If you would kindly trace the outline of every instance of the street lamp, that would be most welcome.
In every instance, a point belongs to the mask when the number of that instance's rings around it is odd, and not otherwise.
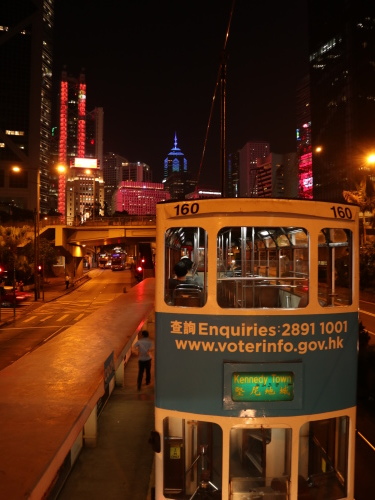
[[[375,153],[369,153],[366,157],[363,166],[359,169],[365,172],[365,176],[361,183],[361,200],[360,209],[362,213],[362,224],[363,228],[362,239],[362,244],[365,245],[367,237],[366,234],[366,211],[371,212],[371,216],[373,217],[374,187],[374,179],[371,174],[371,170],[375,164]]]

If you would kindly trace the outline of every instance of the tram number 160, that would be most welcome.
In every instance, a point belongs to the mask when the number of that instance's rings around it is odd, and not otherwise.
[[[344,207],[340,206],[336,207],[337,206],[332,206],[331,209],[333,212],[335,218],[348,219],[352,220],[353,216],[351,209],[348,207]]]
[[[199,211],[199,203],[192,203],[191,205],[187,203],[185,203],[181,205],[177,205],[173,208],[176,210],[176,214],[177,216],[182,215],[193,215],[198,213]]]

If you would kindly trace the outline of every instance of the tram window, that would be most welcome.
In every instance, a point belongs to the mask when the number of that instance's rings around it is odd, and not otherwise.
[[[232,428],[230,435],[230,471],[231,493],[240,495],[250,491],[258,494],[260,498],[264,496],[278,495],[277,498],[284,499],[288,498],[289,485],[291,466],[291,457],[292,433],[291,429],[281,428],[262,428]]]
[[[227,308],[295,308],[306,307],[308,303],[309,268],[308,264],[309,246],[309,239],[306,229],[299,227],[266,227],[225,227],[218,233],[217,242],[217,300],[220,307]]]
[[[165,497],[176,499],[198,497],[211,498],[210,494],[222,490],[222,431],[219,425],[208,422],[172,417],[166,417],[163,422],[164,446],[164,461],[163,465],[164,473],[163,488]]]
[[[172,227],[167,230],[165,234],[165,274],[164,278],[165,286],[165,300],[168,305],[184,307],[202,307],[206,302],[207,264],[207,234],[205,230],[199,227]]]
[[[305,424],[300,430],[299,471],[299,498],[309,488],[313,487],[317,497],[327,500],[336,500],[347,496],[346,490],[348,471],[348,452],[349,418],[345,416],[341,417],[310,422]]]
[[[352,263],[353,258],[352,249],[352,234],[350,230],[326,228],[321,230],[318,240],[318,292],[319,302],[323,307],[338,306],[346,306],[352,304],[352,276],[353,272]]]

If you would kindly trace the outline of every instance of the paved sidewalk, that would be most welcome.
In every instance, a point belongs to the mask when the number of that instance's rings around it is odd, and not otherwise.
[[[125,380],[124,387],[115,388],[98,420],[98,436],[96,448],[83,448],[71,473],[57,498],[63,500],[151,500],[154,483],[153,460],[154,454],[148,440],[151,432],[154,428],[154,383],[153,372],[150,386],[143,385],[141,391],[137,392],[136,383],[138,368],[137,356],[132,355],[125,369]],[[150,336],[153,336],[153,327],[149,325]]]

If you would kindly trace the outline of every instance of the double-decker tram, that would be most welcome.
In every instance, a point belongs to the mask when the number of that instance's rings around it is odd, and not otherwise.
[[[234,199],[222,198],[160,203],[157,207],[155,416],[153,439],[155,454],[155,496],[157,500],[214,498],[238,500],[326,500],[353,499],[358,319],[358,207],[350,205],[311,201],[260,198]]]

